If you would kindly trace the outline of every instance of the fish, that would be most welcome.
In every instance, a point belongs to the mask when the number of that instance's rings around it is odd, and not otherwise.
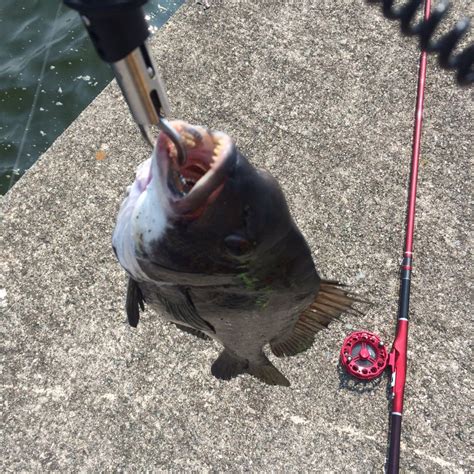
[[[164,132],[159,135],[151,157],[138,167],[135,179],[119,210],[112,238],[113,251],[128,275],[126,310],[128,322],[132,327],[137,327],[142,312],[149,307],[180,330],[205,340],[214,339],[224,348],[211,367],[211,373],[218,379],[229,380],[242,374],[249,374],[269,385],[290,386],[290,382],[269,359],[263,350],[268,346],[276,357],[294,356],[307,350],[313,345],[316,333],[326,328],[330,322],[344,313],[355,311],[354,304],[358,299],[340,282],[321,279],[315,267],[310,248],[292,217],[283,192],[277,181],[269,172],[255,167],[239,150],[229,134],[181,121],[172,121],[171,125],[181,137],[186,149],[186,163],[179,163],[176,147]]]

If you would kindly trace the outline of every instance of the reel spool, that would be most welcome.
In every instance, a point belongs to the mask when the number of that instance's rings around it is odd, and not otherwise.
[[[388,359],[388,354],[384,344],[377,335],[366,331],[356,331],[346,337],[341,348],[340,357],[341,364],[349,375],[364,380],[371,380],[380,376],[386,367]]]

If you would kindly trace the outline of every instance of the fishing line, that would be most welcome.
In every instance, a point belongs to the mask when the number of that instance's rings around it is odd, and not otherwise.
[[[19,147],[13,168],[8,188],[9,191],[13,185],[13,182],[15,178],[15,170],[18,169],[19,161],[22,154],[33,116],[35,111],[45,72],[46,67],[49,57],[55,34],[57,21],[62,6],[62,2],[58,2],[58,5],[54,19],[52,29],[50,30],[50,34],[41,68],[40,74],[37,80],[37,85],[33,99],[32,105],[28,117]]]

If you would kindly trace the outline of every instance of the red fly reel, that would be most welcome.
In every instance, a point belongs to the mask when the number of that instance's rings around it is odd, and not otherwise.
[[[388,358],[387,351],[384,344],[377,335],[366,331],[356,331],[347,336],[343,343],[340,354],[341,364],[350,375],[363,380],[371,380],[380,376],[386,367]]]

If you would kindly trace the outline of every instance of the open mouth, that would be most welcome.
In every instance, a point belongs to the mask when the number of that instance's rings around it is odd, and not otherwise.
[[[173,209],[177,212],[194,216],[202,211],[206,204],[210,203],[217,197],[223,186],[230,169],[235,160],[234,146],[229,136],[220,132],[212,132],[201,127],[193,126],[181,121],[175,121],[170,123],[179,134],[186,149],[186,159],[183,165],[179,163],[176,147],[166,134],[161,133],[157,145],[158,164],[162,175],[166,180],[166,185],[170,193],[170,199]]]

